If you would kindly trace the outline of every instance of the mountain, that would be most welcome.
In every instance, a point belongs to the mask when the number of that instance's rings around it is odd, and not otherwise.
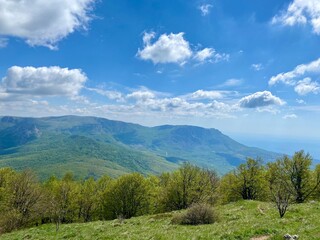
[[[175,126],[167,125],[155,127],[145,127],[140,125],[94,117],[65,116],[59,117],[31,118],[9,117],[0,117],[0,167],[11,167],[18,170],[30,168],[36,171],[42,179],[52,175],[61,176],[71,171],[78,177],[86,177],[90,176],[97,177],[107,174],[113,177],[134,171],[146,174],[157,174],[177,168],[180,162],[188,161],[199,166],[217,170],[220,174],[224,174],[245,161],[247,157],[260,157],[265,161],[272,161],[281,155],[279,154],[256,148],[248,147],[237,142],[215,129],[208,129],[192,126]]]

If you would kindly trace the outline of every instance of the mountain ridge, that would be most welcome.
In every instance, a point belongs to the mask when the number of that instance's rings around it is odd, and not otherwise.
[[[8,166],[18,169],[31,168],[40,174],[41,178],[47,177],[51,174],[60,175],[65,172],[74,170],[75,174],[79,177],[93,176],[98,177],[104,174],[115,176],[134,171],[140,172],[144,174],[157,174],[175,169],[181,162],[188,161],[198,166],[217,170],[220,174],[224,174],[245,161],[246,157],[260,157],[266,161],[272,161],[282,155],[258,148],[248,147],[232,139],[217,129],[188,125],[164,125],[152,127],[147,127],[137,124],[90,116],[86,117],[70,115],[53,117],[30,118],[7,116],[0,117],[0,167]],[[46,166],[50,166],[52,172],[48,171]]]

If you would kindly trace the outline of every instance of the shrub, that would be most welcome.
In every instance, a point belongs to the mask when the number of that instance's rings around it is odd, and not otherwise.
[[[217,216],[216,214],[210,205],[201,203],[196,203],[198,204],[194,204],[183,213],[180,213],[174,216],[171,222],[175,224],[190,225],[209,224],[213,223],[217,221]]]

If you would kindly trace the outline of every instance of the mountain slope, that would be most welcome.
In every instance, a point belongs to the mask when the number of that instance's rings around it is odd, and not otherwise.
[[[5,117],[0,118],[0,167],[8,166],[18,169],[31,168],[38,172],[41,177],[47,177],[53,174],[60,176],[69,171],[73,171],[78,177],[93,176],[97,177],[106,174],[115,176],[134,171],[140,172],[144,174],[154,174],[175,169],[182,161],[189,161],[200,166],[215,169],[221,174],[225,173],[241,163],[248,157],[260,157],[266,161],[271,161],[280,156],[278,154],[255,148],[245,146],[233,140],[216,129],[208,129],[191,126],[173,126],[167,125],[149,128],[134,124],[93,117],[63,116],[61,117],[31,118]]]

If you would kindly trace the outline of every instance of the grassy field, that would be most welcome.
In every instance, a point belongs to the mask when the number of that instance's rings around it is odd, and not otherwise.
[[[254,201],[242,201],[235,203],[216,207],[216,209],[219,214],[219,221],[213,224],[197,226],[183,226],[171,224],[171,220],[174,213],[169,213],[138,217],[126,220],[122,223],[117,220],[70,224],[61,226],[58,232],[55,231],[55,225],[50,224],[14,232],[0,236],[2,240],[41,239],[45,240],[50,239],[131,239],[141,240],[144,239],[168,239],[172,240],[177,239],[188,239],[192,240],[205,239],[252,239],[256,240],[273,239],[283,239],[283,235],[287,233],[292,234],[298,234],[301,240],[305,239],[309,240],[316,239],[320,239],[320,202],[313,202],[297,205],[292,205],[283,219],[280,219],[275,208],[272,204]]]

